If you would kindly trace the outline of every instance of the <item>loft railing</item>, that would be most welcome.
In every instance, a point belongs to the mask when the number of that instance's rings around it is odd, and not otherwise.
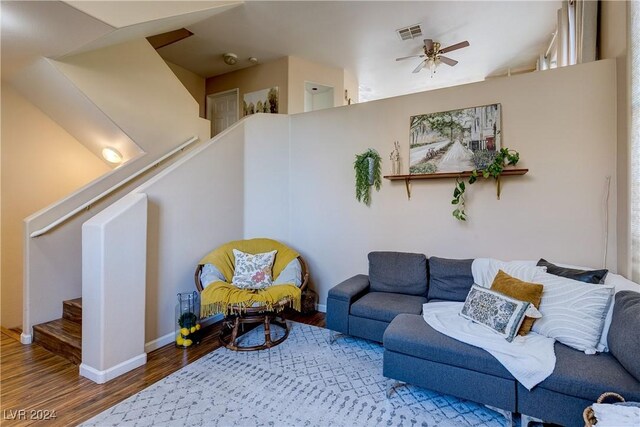
[[[198,136],[193,136],[182,144],[142,169],[126,178],[85,203],[44,227],[31,233],[29,237],[33,238],[41,236],[83,211],[90,208],[94,204],[113,193],[139,176],[143,174],[152,168],[156,167],[161,163],[178,152],[182,151],[189,146],[199,140]]]

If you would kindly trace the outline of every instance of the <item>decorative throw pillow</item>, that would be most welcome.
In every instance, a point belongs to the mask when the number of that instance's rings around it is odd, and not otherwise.
[[[212,264],[208,263],[203,265],[200,276],[200,280],[204,289],[211,283],[219,281],[226,282],[226,279],[219,269]]]
[[[595,270],[590,270],[573,268],[563,267],[549,262],[542,258],[538,261],[537,265],[542,266],[547,268],[547,273],[586,283],[599,284],[604,283],[608,271],[607,269]]]
[[[566,345],[589,354],[594,354],[598,345],[613,292],[613,286],[609,285],[589,284],[546,273],[538,273],[533,281],[545,285],[539,309],[543,317],[534,323],[532,331],[554,339]]]
[[[502,270],[511,276],[526,282],[532,282],[533,278],[538,271],[546,271],[546,267],[539,267],[535,265],[535,261],[509,261],[507,262],[490,258],[478,258],[473,261],[472,267],[472,271],[474,282],[479,285],[486,288],[490,288],[499,270]]]
[[[520,301],[502,294],[498,292],[487,289],[474,284],[469,293],[462,309],[460,315],[498,333],[509,342],[513,341],[531,304],[528,302]]]
[[[233,275],[232,283],[239,288],[244,289],[264,289],[272,285],[272,268],[277,250],[269,252],[252,255],[235,249],[233,249],[235,260],[234,277]]]
[[[299,288],[302,284],[302,267],[300,262],[297,257],[291,261],[286,266],[275,279],[272,284],[274,285],[287,284],[293,284]]]
[[[529,302],[539,309],[544,286],[540,284],[531,283],[520,280],[509,275],[500,269],[490,289],[519,300]],[[517,335],[525,335],[529,333],[536,319],[531,317],[526,317],[522,323]]]

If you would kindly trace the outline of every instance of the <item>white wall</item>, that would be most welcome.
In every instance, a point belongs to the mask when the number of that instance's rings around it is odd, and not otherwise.
[[[0,169],[2,178],[1,194],[2,210],[2,258],[2,290],[1,325],[8,328],[20,326],[22,321],[23,285],[22,257],[24,244],[23,233],[23,221],[25,217],[73,191],[111,169],[62,128],[10,86],[3,83],[1,91],[2,101],[1,148],[3,155]]]
[[[581,265],[601,266],[603,254],[605,177],[611,176],[611,194],[609,202],[609,233],[607,266],[616,271],[616,130],[615,61],[602,61],[588,64],[495,80],[299,115],[291,116],[291,242],[309,261],[313,281],[323,304],[331,287],[354,274],[367,272],[367,252],[375,250],[413,251],[442,257],[467,258],[489,256],[505,259],[536,259],[540,257]],[[463,224],[451,217],[453,179],[413,181],[411,201],[407,199],[403,182],[383,181],[382,190],[373,193],[371,208],[355,201],[353,157],[369,147],[377,149],[383,158],[383,174],[390,174],[388,158],[395,140],[401,141],[403,168],[407,172],[409,116],[485,104],[502,103],[504,145],[521,153],[521,166],[531,169],[526,176],[504,178],[501,201],[496,200],[494,183],[480,182],[470,187],[466,197],[469,220]]]
[[[103,383],[146,363],[145,342],[145,313],[147,217],[147,199],[145,194],[132,194],[122,198],[85,223],[82,228],[82,292],[83,298],[82,333],[82,362],[80,366],[80,374],[98,383]]]
[[[191,136],[196,135],[204,141],[210,138],[209,122],[199,117],[199,105],[164,61],[145,39],[141,39],[66,58],[55,62],[56,66],[95,104],[106,114],[139,146],[151,157],[167,152]]]
[[[148,217],[146,309],[146,343],[159,342],[163,345],[173,341],[173,328],[176,294],[180,292],[192,292],[195,288],[193,276],[198,261],[208,252],[225,242],[242,238],[244,227],[244,119],[215,137],[212,141],[193,150],[182,159],[134,191],[138,193],[146,193],[148,198]]]
[[[245,132],[244,165],[244,238],[267,237],[289,243],[290,188],[289,175],[290,166],[289,161],[289,117],[282,115],[257,114],[249,120],[244,123]]]

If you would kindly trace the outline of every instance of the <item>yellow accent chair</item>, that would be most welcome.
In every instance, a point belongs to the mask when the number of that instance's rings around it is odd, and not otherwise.
[[[289,325],[283,315],[285,309],[292,308],[300,312],[302,293],[308,286],[309,274],[305,261],[296,251],[277,241],[260,237],[259,239],[241,240],[229,242],[215,249],[202,258],[197,265],[194,276],[196,288],[201,295],[201,317],[205,318],[220,313],[225,314],[219,339],[224,346],[235,351],[250,351],[267,349],[283,342],[289,335]],[[277,282],[280,274],[295,258],[300,263],[300,286],[293,283],[278,283],[261,290],[242,289],[231,283],[234,275],[235,265],[234,249],[253,255],[277,250],[272,269],[273,280]],[[250,346],[242,346],[238,341],[240,329],[245,324],[264,324],[264,343]],[[203,270],[208,263],[214,266],[224,279],[202,284]],[[282,329],[284,335],[274,340],[271,333],[271,326],[276,326]]]

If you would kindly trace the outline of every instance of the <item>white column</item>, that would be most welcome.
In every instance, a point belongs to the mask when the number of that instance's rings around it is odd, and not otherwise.
[[[146,243],[147,237],[147,194],[131,194],[124,197],[83,224],[82,231],[82,361],[79,374],[97,383],[103,383],[146,363],[145,342]]]

